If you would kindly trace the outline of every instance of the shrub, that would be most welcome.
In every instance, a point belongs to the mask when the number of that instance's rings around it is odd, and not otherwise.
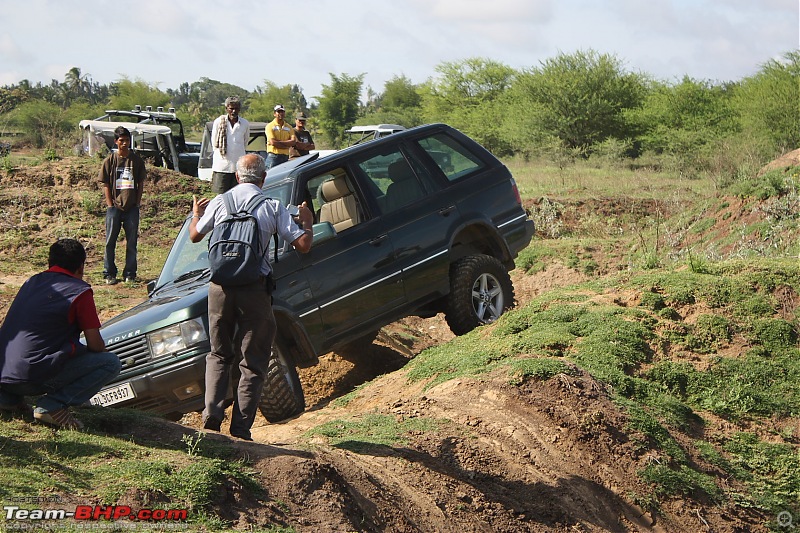
[[[730,323],[725,317],[718,315],[705,314],[698,317],[696,322],[686,340],[687,347],[698,353],[715,353],[719,347],[731,340]]]
[[[755,322],[753,326],[753,337],[754,341],[760,344],[769,351],[775,353],[782,353],[796,345],[798,339],[798,335],[794,326],[790,323],[782,319],[762,319]]]

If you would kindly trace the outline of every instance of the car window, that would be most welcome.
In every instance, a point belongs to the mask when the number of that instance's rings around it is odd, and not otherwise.
[[[330,222],[338,234],[366,220],[362,204],[355,191],[353,178],[344,167],[339,167],[309,178],[306,182],[306,191],[307,201],[313,198],[314,204],[308,206],[314,211],[315,219],[320,222]]]
[[[265,133],[261,132],[258,133],[251,131],[249,142],[246,148],[246,152],[266,152],[266,137]]]
[[[391,151],[373,155],[356,163],[358,167],[368,179],[373,193],[382,213],[389,213],[408,205],[425,196],[426,192],[424,187],[404,156],[396,146]]]
[[[449,181],[455,181],[486,166],[481,160],[460,143],[448,135],[440,133],[420,140],[417,142],[428,154],[445,175]]]

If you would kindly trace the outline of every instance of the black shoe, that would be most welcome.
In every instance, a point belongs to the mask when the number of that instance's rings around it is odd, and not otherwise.
[[[105,281],[106,285],[114,285],[118,283],[118,279],[114,276],[105,276]]]
[[[245,432],[231,431],[231,436],[235,437],[242,440],[249,441],[253,441],[249,431]]]
[[[136,283],[137,281],[136,277],[134,276],[127,276],[123,279],[127,283]]]
[[[213,430],[219,433],[222,421],[214,416],[207,416],[203,421],[203,428],[209,430]]]

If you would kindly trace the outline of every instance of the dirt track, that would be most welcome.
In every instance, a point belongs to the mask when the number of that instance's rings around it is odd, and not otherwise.
[[[718,506],[685,505],[679,499],[658,510],[641,508],[631,501],[631,495],[648,493],[636,472],[658,458],[632,440],[626,421],[602,386],[585,373],[511,386],[506,375],[485,376],[480,380],[457,379],[426,390],[423,383],[408,383],[402,365],[422,349],[453,338],[441,316],[431,319],[410,318],[384,328],[373,346],[360,354],[322,356],[319,366],[301,371],[309,408],[300,416],[281,424],[256,423],[253,443],[231,441],[254,463],[269,496],[259,503],[233,489],[215,509],[239,528],[278,523],[304,531],[453,531],[758,531],[754,516],[721,516]],[[306,432],[323,423],[367,414],[389,415],[400,421],[419,417],[444,421],[435,431],[413,433],[403,445],[365,449],[331,446],[323,437],[307,438]],[[580,275],[566,268],[555,267],[537,277],[513,275],[519,301],[525,302],[545,288],[579,281]],[[331,402],[364,382],[369,382],[344,406]],[[186,427],[197,427],[197,415],[183,419]]]

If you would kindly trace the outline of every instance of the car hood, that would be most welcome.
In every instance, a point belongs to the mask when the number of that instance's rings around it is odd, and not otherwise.
[[[207,305],[208,287],[207,279],[201,279],[175,284],[170,284],[155,291],[148,300],[110,319],[101,326],[101,333],[105,341],[110,344],[119,339],[124,339],[143,334],[187,320],[207,313]]]

